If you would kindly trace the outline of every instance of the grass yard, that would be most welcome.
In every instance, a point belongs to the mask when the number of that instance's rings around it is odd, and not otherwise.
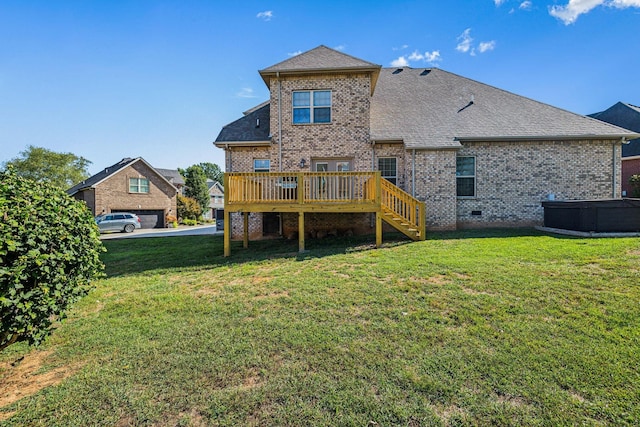
[[[35,350],[17,344],[0,353],[1,395],[0,424],[10,426],[263,426],[335,425],[339,426],[590,425],[639,425],[640,413],[640,238],[585,239],[550,236],[530,230],[498,230],[430,234],[426,242],[387,241],[382,249],[370,249],[371,237],[306,242],[310,252],[297,255],[297,242],[275,241],[251,242],[249,251],[234,242],[231,258],[222,258],[222,238],[203,236],[105,241],[107,276],[74,309],[46,344]]]

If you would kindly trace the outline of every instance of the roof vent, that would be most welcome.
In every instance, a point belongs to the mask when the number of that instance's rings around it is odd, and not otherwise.
[[[425,76],[429,74],[431,71],[430,69],[427,69],[423,70],[420,74],[421,76]]]
[[[260,119],[258,118],[256,118],[256,128],[259,128],[260,124]]]
[[[391,73],[393,74],[398,74],[402,72],[404,70],[401,68],[400,68],[396,69],[396,70]]]

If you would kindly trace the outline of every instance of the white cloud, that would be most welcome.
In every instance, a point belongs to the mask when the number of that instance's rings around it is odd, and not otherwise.
[[[273,15],[273,11],[269,10],[267,11],[259,12],[256,16],[256,17],[264,20],[265,21],[269,21],[272,19]]]
[[[236,95],[237,97],[244,98],[255,98],[257,97],[254,93],[253,89],[248,87],[244,87],[246,88],[242,88]]]
[[[459,42],[457,46],[456,45],[456,50],[465,53],[470,51],[473,38],[470,36],[471,28],[467,28],[461,35],[456,38]]]
[[[433,65],[442,60],[440,53],[437,49],[432,52],[428,52],[421,53],[416,50],[408,56],[401,56],[391,62],[391,67],[403,67],[410,66],[412,62],[420,61],[428,64]]]
[[[588,13],[593,9],[601,5],[621,9],[629,8],[633,7],[640,8],[640,0],[569,0],[568,4],[564,6],[550,6],[549,11],[550,15],[563,21],[565,25],[568,25],[574,23],[580,15]]]
[[[504,0],[494,0],[495,5],[499,7],[501,5],[506,1]]]
[[[346,45],[342,44],[337,46],[336,47],[335,45],[334,50],[340,51],[344,51],[346,49]]]
[[[479,45],[478,49],[480,53],[484,53],[495,49],[496,43],[495,41],[490,41],[488,42],[481,42]]]
[[[409,46],[408,44],[404,44],[400,47],[393,47],[392,50],[395,51],[407,49]]]
[[[300,50],[297,51],[288,53],[287,55],[291,57],[296,56],[301,54],[303,52]]]
[[[400,57],[392,61],[391,64],[392,67],[404,67],[409,66],[409,64],[407,60],[404,56],[400,56]]]
[[[520,4],[519,9],[524,10],[531,10],[532,8],[532,2],[527,0],[525,1],[524,1]]]

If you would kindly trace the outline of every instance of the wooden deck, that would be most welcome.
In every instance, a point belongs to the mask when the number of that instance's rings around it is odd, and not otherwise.
[[[299,212],[299,250],[304,251],[304,214],[308,212],[328,212],[341,213],[370,212],[376,214],[376,245],[380,246],[382,239],[382,220],[386,221],[397,229],[415,240],[425,240],[425,205],[405,192],[382,178],[379,172],[313,172],[225,173],[224,178],[225,197],[224,220],[224,252],[226,257],[230,255],[231,232],[229,219],[232,212],[244,212],[244,244],[248,247],[248,212]]]

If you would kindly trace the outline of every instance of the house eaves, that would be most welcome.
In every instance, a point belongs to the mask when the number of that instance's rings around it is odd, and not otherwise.
[[[225,149],[231,147],[254,147],[267,146],[271,145],[272,141],[270,140],[266,140],[264,141],[214,141],[214,145],[218,148]]]
[[[624,143],[632,139],[640,137],[640,134],[628,133],[612,134],[599,135],[595,134],[567,135],[542,135],[510,136],[506,135],[494,136],[469,136],[455,137],[453,140],[463,142],[489,142],[493,141],[498,142],[507,142],[511,141],[515,142],[528,141],[547,141],[578,140],[619,140]]]

